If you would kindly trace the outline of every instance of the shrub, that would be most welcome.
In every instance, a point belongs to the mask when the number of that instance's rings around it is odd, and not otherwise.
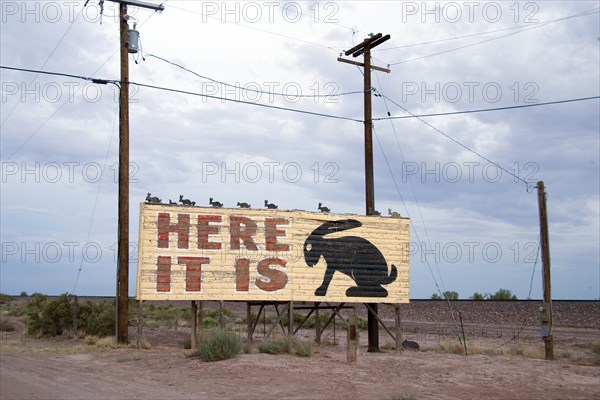
[[[304,357],[308,357],[312,356],[312,342],[310,341],[296,341],[295,344],[295,351],[298,356]]]
[[[368,327],[368,321],[360,317],[358,317],[357,320],[357,326],[359,330],[366,330]]]
[[[186,338],[181,340],[180,339],[179,343],[183,349],[191,349],[191,340],[190,338]]]
[[[494,294],[489,296],[490,301],[491,300],[517,300],[517,299],[516,295],[513,295],[509,289],[500,289]]]
[[[242,343],[236,335],[228,332],[216,330],[210,333],[206,339],[201,343],[199,348],[195,354],[199,356],[202,360],[207,362],[224,360],[232,358],[242,350]]]
[[[322,328],[330,317],[331,316],[331,312],[327,311],[320,311],[319,315],[319,319],[321,328]],[[317,314],[313,313],[304,324],[304,328],[310,329],[315,328],[316,324],[316,315]]]
[[[1,320],[3,321],[0,321],[0,331],[3,332],[14,332],[16,329],[15,323],[10,321],[5,320]]]
[[[436,293],[432,294],[431,299],[434,300],[443,300],[441,299],[448,300],[458,300],[459,296],[458,292],[452,291],[444,291],[440,297],[440,295]]]
[[[78,305],[78,328],[89,335],[102,336],[109,336],[115,333],[115,307],[114,302],[108,301],[104,301],[97,303],[87,302]]]
[[[438,344],[438,345],[441,352],[453,354],[464,354],[464,348],[462,344],[458,342],[450,342],[444,341]]]
[[[286,339],[274,341],[268,341],[260,343],[258,347],[259,352],[269,354],[276,355],[290,352],[291,346],[291,341],[286,338]]]
[[[104,337],[97,340],[96,339],[95,345],[100,348],[106,348],[115,349],[119,347],[118,343],[116,341],[115,337]]]
[[[478,292],[476,292],[469,298],[472,300],[481,301],[486,299],[488,295],[487,294],[485,295]]]
[[[219,320],[209,316],[205,316],[203,319],[203,326],[206,328],[214,328],[218,326],[219,324]]]
[[[305,357],[310,357],[312,354],[312,343],[310,342],[300,341],[294,338],[286,337],[281,340],[262,342],[258,347],[259,352],[269,354],[276,355],[286,353],[290,353]]]
[[[28,333],[36,334],[42,336],[51,336],[62,335],[72,324],[72,311],[70,302],[67,294],[63,294],[57,299],[49,301],[47,297],[42,295],[33,297],[35,298],[26,306],[26,312],[29,317],[29,321],[27,327]]]
[[[9,302],[13,300],[14,299],[10,296],[5,294],[0,293],[0,304],[4,304]]]

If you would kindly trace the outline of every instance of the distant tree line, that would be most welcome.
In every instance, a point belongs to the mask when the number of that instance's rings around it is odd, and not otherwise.
[[[476,292],[468,299],[477,301],[484,300],[517,300],[517,296],[511,293],[510,289],[503,289],[501,288],[493,294],[489,293],[483,293]],[[432,300],[459,300],[459,293],[455,291],[446,291],[441,294],[434,293],[430,296]]]

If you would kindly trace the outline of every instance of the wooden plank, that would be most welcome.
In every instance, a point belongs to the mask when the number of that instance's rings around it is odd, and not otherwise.
[[[355,364],[357,360],[358,344],[358,339],[357,318],[356,311],[355,308],[349,317],[347,331],[347,362],[350,364]]]

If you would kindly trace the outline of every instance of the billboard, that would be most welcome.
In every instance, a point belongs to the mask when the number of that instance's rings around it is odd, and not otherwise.
[[[139,247],[136,297],[140,300],[214,300],[237,301],[309,301],[389,303],[405,303],[409,301],[409,219],[387,217],[272,210],[215,208],[141,203],[140,210]]]

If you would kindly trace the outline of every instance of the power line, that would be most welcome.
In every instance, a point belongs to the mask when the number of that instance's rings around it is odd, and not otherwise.
[[[99,184],[97,189],[92,211],[86,239],[85,244],[89,243],[89,241],[91,234],[98,201],[100,193],[102,186],[103,173],[100,178]],[[107,150],[106,153],[103,167],[102,167],[101,171],[106,171],[106,167],[107,165],[113,138],[116,129],[118,117],[119,107],[117,103],[113,120],[113,124]],[[83,268],[84,258],[85,257],[81,257],[80,264],[77,273],[74,285],[71,293],[75,294],[75,291]]]
[[[501,32],[512,30],[523,30],[532,26],[522,25],[518,26],[512,27],[489,31],[483,32],[446,38],[404,45],[386,48],[378,49],[378,52],[383,52],[393,50],[424,45],[432,44],[449,41],[461,39],[486,35]],[[592,13],[599,9],[593,9],[591,10],[570,16],[544,22],[544,25],[560,21],[566,19],[587,15]]]
[[[8,159],[9,160],[13,158],[40,130],[68,103],[68,99],[65,99],[59,107],[20,145],[11,155]],[[113,56],[120,50],[118,46],[109,57],[91,74],[93,76],[108,63]],[[90,80],[94,82],[93,78],[70,76],[78,79]],[[140,24],[140,27],[144,25],[155,13],[153,13]],[[27,70],[23,69],[11,68],[17,70],[22,70],[26,72],[39,72],[37,71]],[[83,89],[80,87],[78,87],[74,94],[78,93]],[[105,81],[109,83],[119,84],[115,83],[119,81]],[[43,71],[38,71],[46,74],[48,72]],[[163,5],[168,1],[169,0],[164,0]],[[68,74],[63,74],[63,76],[69,76]],[[103,83],[101,79],[98,83]]]
[[[116,84],[117,81],[111,80],[106,80],[63,73],[44,71],[21,68],[2,66],[0,64],[0,69],[4,69],[48,75],[68,77],[83,80],[90,81],[96,83],[102,84],[111,83]],[[13,152],[7,159],[10,160],[45,126],[68,102],[68,99],[64,99],[66,100],[30,135],[26,138],[24,142],[16,148]],[[77,88],[78,93],[82,88]]]
[[[130,84],[153,89],[188,95],[196,96],[227,101],[261,107],[304,114],[310,115],[357,122],[364,123],[364,121],[358,119],[347,117],[321,113],[303,110],[258,103],[235,99],[231,99],[223,97],[210,95],[202,93],[181,90],[153,85],[134,82],[130,82]]]
[[[315,112],[303,110],[258,103],[235,99],[230,99],[225,97],[209,95],[202,93],[187,91],[148,84],[135,82],[130,82],[130,84],[153,89],[177,93],[208,98],[221,100],[267,108],[318,116],[336,119],[347,120],[362,123],[365,121],[353,118]],[[0,64],[0,69],[7,69],[25,72],[41,73],[49,75],[61,76],[85,80],[103,84],[110,83],[117,84],[118,80],[106,80],[57,72],[43,71],[39,71],[30,69],[2,66]]]
[[[214,79],[200,74],[179,64],[159,56],[152,54],[146,54],[146,57],[152,57],[172,65],[203,79],[225,86],[231,87],[248,92],[284,97],[305,98],[333,97],[337,97],[355,94],[363,94],[363,91],[356,91],[331,94],[320,94],[310,95],[296,94],[292,95],[281,93],[260,90],[247,88]]]
[[[68,26],[68,27],[50,53],[39,69],[43,69],[49,61],[56,51],[71,29],[74,25],[78,18],[81,14],[83,10],[83,7]],[[4,120],[0,123],[0,127],[3,127],[14,111],[18,106],[20,102],[16,102],[10,110]],[[37,73],[27,86],[27,90],[35,80],[37,77]]]
[[[429,246],[431,247],[431,241],[425,223],[419,203],[417,199],[413,184],[412,185],[412,180],[409,176],[408,180],[417,208]],[[403,161],[405,160],[395,126],[395,125],[391,119],[390,122],[396,141],[396,143]],[[402,200],[408,215],[408,210],[400,193],[399,187],[393,175],[393,172],[384,154],[384,158],[387,164],[398,192]],[[439,293],[442,298],[444,297],[442,292],[440,290],[428,260],[426,256],[426,261],[432,275],[434,282]],[[442,288],[445,289],[442,277],[438,265],[437,261],[434,260]],[[384,98],[384,106],[389,114],[389,108],[386,99],[388,99],[382,95],[383,100]],[[378,85],[381,92],[381,84],[379,78],[379,74],[376,74]],[[420,243],[417,231],[415,226],[413,224],[413,229]],[[383,148],[380,143],[381,150],[383,154]],[[379,143],[378,136],[377,139]]]
[[[517,32],[513,32],[503,35],[481,41],[458,47],[415,58],[405,60],[387,64],[391,66],[397,65],[419,60],[464,49],[510,36],[514,35],[534,29],[540,28],[553,23],[573,18],[590,15],[598,13],[598,8],[594,9],[583,12],[566,17],[550,21],[531,27],[523,29]]]
[[[376,139],[381,151],[397,191],[401,198],[404,205],[404,201],[400,193],[400,190],[382,145],[379,139],[374,126],[373,125],[373,130]],[[445,297],[440,289],[430,264],[429,260],[425,253],[425,259],[432,277],[434,281],[437,291],[443,299]],[[449,298],[446,297],[446,299],[450,312],[457,335],[461,341],[461,339],[451,303]],[[430,247],[431,247],[431,243],[419,206],[419,212],[427,238]],[[439,278],[443,288],[445,289],[437,260],[435,263]],[[416,229],[413,224],[413,230],[419,243],[422,243]],[[408,209],[405,204],[407,212],[407,216],[409,216]],[[414,189],[413,194],[414,196]],[[416,194],[415,199],[416,201]]]
[[[466,110],[460,111],[438,113],[418,114],[414,114],[410,113],[410,115],[404,116],[373,118],[374,121],[379,120],[385,120],[404,119],[428,117],[444,116],[476,113],[505,110],[525,108],[542,106],[559,104],[583,101],[598,99],[600,98],[600,96],[591,96],[587,97],[577,98],[530,104],[511,106],[499,107],[483,109]],[[394,104],[406,111],[405,109],[393,100],[388,97],[381,95]]]
[[[311,14],[302,12],[301,18],[311,18],[315,22],[323,22],[328,24],[332,24],[345,29],[349,30],[353,32],[360,32],[366,35],[370,34],[369,33],[356,28],[349,27],[338,22],[335,22],[326,18],[319,18],[314,12]],[[325,7],[329,5],[337,6],[337,3],[325,3],[324,6]],[[279,3],[274,5],[284,10],[284,7]],[[315,3],[312,5],[316,5],[320,3]]]
[[[72,78],[89,81],[99,84],[116,83],[119,81],[113,80],[107,80],[77,75],[65,73],[37,70],[16,67],[2,66],[0,64],[0,69],[15,70],[13,71],[27,72],[46,75],[59,76],[67,77]]]
[[[462,39],[466,38],[486,35],[505,31],[519,29],[523,29],[529,26],[515,26],[517,27],[512,27],[495,30],[492,31],[480,32],[472,34],[458,36],[421,42],[403,45],[392,47],[379,49],[379,52],[383,52],[387,51],[400,49],[419,46],[432,44]]]
[[[418,116],[414,114],[396,102],[386,97],[385,98],[389,100],[394,104],[402,109],[406,112],[410,114],[414,118],[416,118],[423,123],[450,140],[455,143],[472,153],[476,155],[489,163],[494,165],[502,171],[507,173],[517,179],[525,183],[528,192],[530,185],[531,184],[522,178],[484,156],[445,133],[438,128],[432,125]]]
[[[197,15],[201,15],[213,19],[217,19],[225,23],[235,24],[236,25],[253,30],[288,39],[312,45],[330,50],[333,50],[337,52],[343,51],[344,50],[340,47],[327,46],[319,43],[312,42],[302,39],[287,35],[248,25],[240,23],[241,22],[224,21],[219,18],[209,15],[204,14],[201,12],[191,10],[175,6],[171,4],[170,7],[176,9]]]

